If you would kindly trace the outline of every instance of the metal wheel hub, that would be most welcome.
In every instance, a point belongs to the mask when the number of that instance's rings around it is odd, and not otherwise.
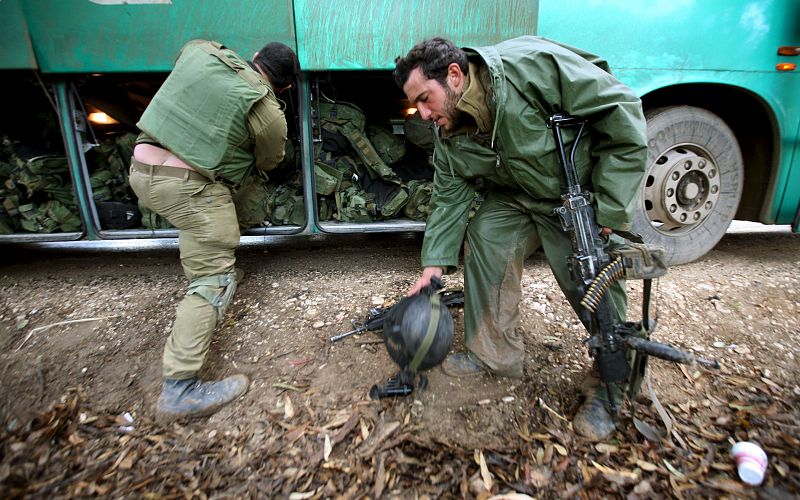
[[[720,196],[720,178],[718,168],[709,155],[701,151],[693,151],[681,146],[670,149],[662,154],[650,168],[643,195],[643,200],[648,217],[653,225],[661,231],[687,230],[701,222],[711,213]]]

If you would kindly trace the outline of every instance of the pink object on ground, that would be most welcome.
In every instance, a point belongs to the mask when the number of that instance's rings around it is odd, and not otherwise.
[[[754,443],[745,441],[734,444],[731,451],[736,464],[739,476],[743,482],[753,486],[758,486],[763,482],[768,462],[766,454],[763,449]]]

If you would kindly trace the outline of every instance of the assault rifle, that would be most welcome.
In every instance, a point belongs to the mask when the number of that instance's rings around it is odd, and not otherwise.
[[[575,153],[587,119],[566,114],[555,114],[546,119],[547,127],[552,129],[559,159],[567,185],[567,191],[562,196],[562,205],[553,211],[560,217],[563,229],[571,235],[573,253],[568,257],[568,267],[582,297],[579,317],[590,333],[587,343],[596,361],[601,379],[610,392],[609,384],[627,381],[631,372],[625,348],[631,348],[645,355],[643,361],[633,369],[643,376],[646,355],[686,364],[698,363],[710,367],[720,367],[717,362],[704,359],[667,344],[646,340],[647,334],[655,329],[656,322],[649,319],[651,280],[667,273],[663,262],[663,250],[646,246],[638,235],[617,231],[615,233],[632,242],[610,252],[597,224],[589,193],[582,190],[574,162]],[[641,325],[615,323],[610,305],[605,293],[614,282],[623,278],[644,280],[644,293]],[[576,129],[569,156],[566,155],[562,128]]]
[[[393,306],[384,308],[380,307],[371,308],[368,313],[364,321],[360,322],[355,320],[350,321],[355,329],[330,337],[330,342],[336,342],[349,336],[354,335],[359,335],[367,331],[375,331],[383,328],[384,321],[386,316]],[[464,302],[464,295],[463,291],[457,290],[442,293],[441,298],[441,302],[449,307],[456,307],[463,306]]]

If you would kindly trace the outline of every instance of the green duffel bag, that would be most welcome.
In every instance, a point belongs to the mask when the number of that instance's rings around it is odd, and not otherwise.
[[[431,209],[430,205],[432,193],[432,181],[415,180],[408,183],[409,198],[403,209],[405,216],[414,220],[426,220],[430,213]]]
[[[133,156],[133,151],[135,147],[135,142],[138,134],[130,133],[120,135],[115,140],[118,151],[119,158],[125,166],[129,165],[131,157]]]
[[[305,213],[301,188],[290,185],[282,185],[277,188],[272,202],[273,206],[271,222],[276,225],[302,225],[305,221]]]
[[[273,207],[272,202],[274,198],[275,187],[269,184],[263,174],[256,172],[248,177],[231,197],[234,204],[240,229],[243,230],[250,228],[263,226],[265,222],[269,220],[272,214]]]
[[[351,123],[357,129],[363,131],[365,126],[365,116],[362,110],[353,104],[345,102],[336,102],[334,103],[324,102],[319,103],[319,117],[323,122],[327,122],[339,125],[346,123]]]
[[[336,169],[318,160],[315,164],[315,190],[318,195],[330,195],[338,190],[341,179],[341,173]]]
[[[302,225],[305,220],[305,214],[303,206],[303,196],[290,196],[275,205],[273,212],[272,219],[273,224],[278,225]]]
[[[56,221],[60,230],[63,232],[74,232],[80,230],[82,225],[79,216],[68,208],[56,200],[52,200],[45,204],[44,208],[46,216],[51,219]]]
[[[22,218],[21,224],[24,229],[31,232],[44,233],[50,233],[59,230],[63,232],[72,232],[80,230],[81,224],[80,218],[68,208],[56,200],[52,200],[42,205],[28,204],[19,207]]]
[[[350,221],[359,222],[372,222],[376,213],[376,206],[374,200],[374,195],[365,192],[355,185],[347,189],[336,193],[336,203],[337,211],[336,216],[337,220],[344,222]]]
[[[405,189],[397,185],[395,189],[380,204],[379,208],[381,215],[385,218],[394,218],[403,208],[408,200],[408,194]]]
[[[51,199],[56,200],[65,205],[71,207],[77,207],[77,199],[71,183],[64,185],[49,185],[45,190]],[[108,193],[111,193],[110,188]]]
[[[305,223],[305,212],[302,195],[295,195],[294,198],[294,202],[291,213],[289,219],[289,224],[301,226]]]
[[[366,129],[366,134],[381,159],[388,165],[394,164],[402,159],[406,153],[405,141],[401,138],[393,134],[392,131],[384,127],[369,125]]]
[[[37,233],[49,233],[53,231],[57,225],[56,221],[47,219],[43,210],[33,203],[29,203],[18,206],[18,209],[21,216],[20,222],[23,230],[28,232]]]
[[[64,156],[47,155],[29,159],[26,163],[26,167],[34,174],[42,175],[68,173],[69,171],[69,165],[66,157]]]
[[[391,218],[398,214],[408,200],[408,194],[404,188],[399,184],[378,178],[372,178],[368,175],[360,175],[359,180],[360,186],[364,191],[373,195],[378,211],[383,218]]]
[[[421,148],[428,150],[433,150],[435,146],[435,136],[434,123],[430,121],[422,119],[418,111],[406,119],[404,126],[405,136],[408,141]]]
[[[39,191],[45,191],[49,188],[61,186],[63,183],[60,177],[56,175],[37,173],[26,167],[22,169],[12,176],[10,180],[15,180],[18,185],[24,186],[29,197]],[[5,184],[8,188],[8,183]]]

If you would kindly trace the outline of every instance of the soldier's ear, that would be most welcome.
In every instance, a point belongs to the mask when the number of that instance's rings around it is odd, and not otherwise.
[[[457,63],[451,63],[448,67],[447,76],[448,74],[448,83],[456,90],[460,89],[463,84],[464,75],[460,67]]]

